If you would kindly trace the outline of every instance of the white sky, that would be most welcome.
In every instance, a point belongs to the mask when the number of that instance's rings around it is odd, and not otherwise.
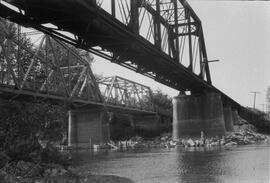
[[[249,91],[257,91],[261,93],[257,95],[256,107],[260,109],[265,102],[265,94],[267,86],[270,86],[270,2],[255,1],[205,1],[192,0],[188,1],[201,20],[203,25],[206,46],[209,60],[215,59],[219,59],[220,62],[210,64],[210,68],[213,85],[244,106],[253,106],[253,95]],[[159,88],[169,95],[174,96],[178,94],[178,92],[158,83],[153,80],[117,65],[104,60],[98,57],[94,57],[96,61],[93,65],[93,72],[107,76],[118,75],[141,83],[149,86],[154,89]]]

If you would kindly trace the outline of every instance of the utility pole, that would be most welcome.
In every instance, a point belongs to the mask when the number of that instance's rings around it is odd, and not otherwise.
[[[253,108],[254,109],[255,109],[256,97],[256,95],[260,93],[261,92],[254,91],[249,92],[254,94]]]

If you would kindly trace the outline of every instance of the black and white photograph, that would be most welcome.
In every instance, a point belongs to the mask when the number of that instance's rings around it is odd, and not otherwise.
[[[0,183],[270,183],[270,1],[266,0],[0,0]]]

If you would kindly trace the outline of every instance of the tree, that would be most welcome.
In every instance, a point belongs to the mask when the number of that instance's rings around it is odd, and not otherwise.
[[[267,101],[266,105],[266,109],[269,117],[270,117],[270,85],[267,89],[266,96],[266,103]]]
[[[8,154],[13,160],[20,159],[30,159],[31,152],[40,151],[40,147],[39,140],[54,141],[58,141],[62,140],[67,128],[66,117],[66,112],[63,107],[43,102],[1,101],[0,108],[0,148]]]
[[[24,73],[26,73],[28,68],[26,67],[30,64],[32,57],[31,53],[27,52],[26,50],[21,48],[26,48],[30,50],[34,50],[33,44],[30,41],[24,34],[19,34],[17,25],[4,19],[0,18],[0,74],[0,84],[7,84],[11,85],[15,83],[14,76],[15,76],[17,81],[19,82],[23,80]],[[33,69],[37,68],[37,64],[33,65]],[[12,71],[15,74],[12,77]]]
[[[0,152],[3,151],[7,153],[13,160],[24,159],[31,159],[31,153],[35,151],[40,151],[41,147],[39,141],[41,140],[52,141],[61,141],[67,130],[66,109],[60,105],[54,105],[48,102],[34,101],[8,101],[0,99]],[[16,78],[19,82],[23,80],[23,76],[27,71],[29,64],[35,59],[36,59],[30,73],[31,73],[27,79],[29,88],[34,87],[30,84],[36,82],[42,77],[36,77],[41,75],[44,70],[37,58],[33,58],[33,54],[29,52],[35,52],[37,48],[34,46],[26,36],[22,34],[18,34],[18,30],[15,24],[0,18],[0,84],[10,85],[14,84],[13,77],[11,74],[13,72]],[[43,48],[40,52],[40,56],[45,52]],[[61,51],[61,48],[55,48],[58,49]],[[62,58],[59,53],[59,58]]]
[[[165,109],[167,109],[171,110],[172,108],[172,98],[168,96],[169,95],[163,93],[159,88],[158,90],[154,91],[152,95],[153,99],[153,103],[156,105]]]
[[[4,19],[0,18],[0,85],[16,86],[12,78],[17,78],[19,84],[24,83],[22,90],[34,90],[39,91],[48,77],[46,92],[57,93],[64,92],[63,86],[59,87],[58,81],[60,81],[59,74],[55,74],[58,66],[62,69],[65,81],[70,88],[75,85],[83,69],[75,66],[84,66],[93,62],[94,60],[93,56],[87,52],[77,49],[73,46],[67,45],[49,37],[44,38],[39,46],[35,46],[25,34],[20,34],[17,25]],[[5,101],[0,99],[0,150],[7,151],[9,155],[16,151],[14,157],[18,153],[16,149],[23,144],[24,150],[29,152],[33,150],[37,144],[38,140],[58,141],[62,139],[67,130],[66,109],[61,105],[53,105],[48,102],[33,101],[29,102],[26,98],[21,101]],[[74,66],[73,71],[67,72],[67,66]],[[50,76],[54,79],[49,80],[49,73],[55,73]],[[24,78],[29,68],[29,74]],[[54,81],[55,85],[50,84]],[[10,73],[14,73],[15,77]],[[87,62],[81,60],[87,60]]]

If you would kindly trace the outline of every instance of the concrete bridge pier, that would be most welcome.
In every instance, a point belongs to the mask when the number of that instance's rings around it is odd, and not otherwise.
[[[232,113],[233,123],[234,125],[238,125],[239,123],[238,115],[239,115],[237,110],[233,110]]]
[[[71,110],[69,111],[68,130],[68,146],[72,147],[81,148],[89,148],[93,146],[93,144],[98,144],[103,143],[109,141],[110,137],[108,118],[108,116],[107,112],[104,108],[100,107],[94,107],[96,108],[88,109],[83,109]]]
[[[220,94],[216,93],[204,93],[206,94],[194,95],[184,95],[178,96],[173,98],[173,139],[176,140],[183,137],[200,137],[202,130],[205,136],[209,137],[210,136],[221,136],[225,134],[225,125],[223,113],[223,106]]]
[[[234,131],[233,123],[233,119],[231,106],[223,106],[223,112],[225,124],[225,127],[226,131],[230,132]]]

